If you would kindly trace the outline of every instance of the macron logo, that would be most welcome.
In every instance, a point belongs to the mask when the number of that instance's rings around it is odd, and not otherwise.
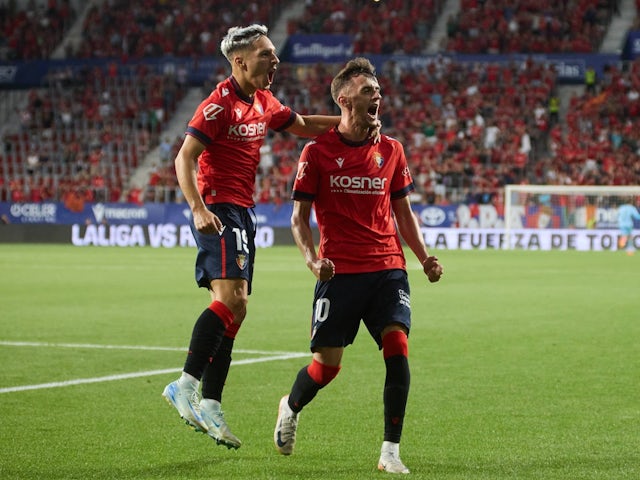
[[[93,206],[92,205],[92,210],[97,223],[101,223],[104,219],[105,215],[105,208],[103,204],[99,203]]]

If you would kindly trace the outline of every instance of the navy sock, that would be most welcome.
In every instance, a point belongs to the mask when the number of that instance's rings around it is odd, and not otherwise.
[[[410,383],[410,373],[407,356],[401,355],[396,355],[385,359],[386,370],[386,374],[383,398],[384,404],[384,440],[396,443],[400,442],[403,427],[403,423],[408,396]]]
[[[183,370],[197,379],[201,379],[205,369],[218,349],[222,340],[226,327],[221,318],[215,313],[211,309],[207,308],[202,313],[195,323],[193,330],[188,353]]]
[[[202,378],[202,398],[213,399],[221,403],[222,393],[228,375],[230,364],[232,360],[231,355],[233,347],[234,339],[224,335],[218,349],[211,362],[204,371]]]
[[[289,400],[289,407],[295,412],[301,411],[304,406],[311,402],[318,392],[322,387],[311,378],[308,372],[308,366],[305,366],[299,371],[290,393]]]

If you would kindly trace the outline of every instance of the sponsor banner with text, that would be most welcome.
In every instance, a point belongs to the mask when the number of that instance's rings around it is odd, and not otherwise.
[[[18,224],[68,224],[141,225],[164,224],[189,225],[190,211],[186,204],[147,203],[142,205],[122,203],[105,203],[85,204],[81,211],[70,211],[60,202],[26,203],[14,203],[0,202],[0,215],[3,223]],[[617,227],[617,210],[615,206],[594,208],[580,207],[569,209],[559,206],[521,206],[513,208],[511,223],[513,228],[558,229],[569,228],[612,229]],[[421,225],[425,227],[484,229],[504,229],[504,211],[491,204],[416,205],[412,207]],[[292,211],[292,203],[280,204],[258,204],[252,210],[259,226],[264,226],[289,228]],[[636,227],[640,228],[640,222],[636,222]],[[315,227],[315,218],[311,222]]]
[[[544,251],[552,250],[597,251],[618,251],[619,232],[615,230],[529,229],[518,229],[507,233],[501,229],[422,228],[423,236],[426,244],[431,252],[446,250],[501,250],[506,249]],[[100,225],[71,225],[71,243],[76,246],[117,247],[148,247],[159,248],[194,247],[195,243],[189,226],[170,224],[140,225]],[[278,245],[293,245],[293,240],[289,228],[263,226],[258,228],[255,240],[257,248],[267,248]],[[631,240],[636,249],[640,249],[640,232],[633,234]]]

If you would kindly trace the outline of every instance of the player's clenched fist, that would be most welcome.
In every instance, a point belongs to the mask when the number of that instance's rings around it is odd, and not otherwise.
[[[311,267],[312,271],[318,280],[323,281],[327,281],[331,279],[335,274],[335,265],[331,260],[326,258],[316,260]]]
[[[202,209],[200,210],[194,210],[193,215],[194,225],[198,232],[205,234],[213,234],[220,233],[222,229],[222,223],[220,219],[213,213],[206,209]]]
[[[437,257],[433,256],[429,256],[423,263],[423,271],[427,276],[430,282],[438,282],[443,273],[443,267],[439,263]]]

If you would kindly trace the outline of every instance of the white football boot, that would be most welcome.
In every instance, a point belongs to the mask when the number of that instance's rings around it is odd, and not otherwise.
[[[207,427],[201,414],[199,405],[200,399],[196,386],[183,384],[179,381],[174,381],[166,386],[162,394],[168,403],[174,407],[189,426],[200,432],[207,432]]]
[[[230,430],[224,418],[224,414],[221,408],[220,402],[212,399],[203,399],[200,403],[200,409],[203,419],[207,426],[207,434],[219,445],[223,445],[230,449],[231,448],[238,449],[242,443]]]
[[[274,442],[277,450],[284,455],[290,455],[293,451],[295,444],[298,418],[298,414],[292,411],[288,404],[288,394],[287,396],[282,397],[279,404],[278,416],[274,433]]]
[[[385,441],[382,446],[380,458],[378,464],[378,469],[385,472],[397,474],[409,474],[410,472],[408,468],[402,462],[399,455],[399,444]]]

